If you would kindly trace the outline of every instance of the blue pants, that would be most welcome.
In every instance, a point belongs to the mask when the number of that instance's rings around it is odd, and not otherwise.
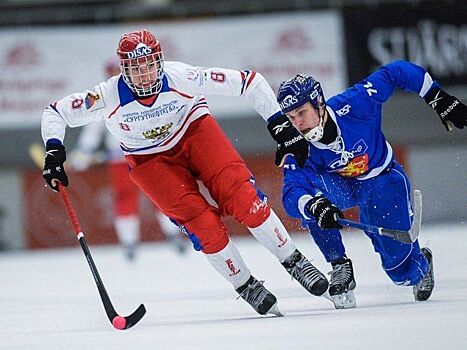
[[[318,189],[332,202],[342,209],[358,206],[360,211],[360,222],[390,229],[409,230],[412,222],[412,209],[410,201],[410,184],[406,175],[399,163],[395,162],[388,170],[374,178],[362,181],[352,178],[346,178],[334,173],[324,173],[313,179],[313,185]],[[421,252],[418,241],[411,244],[406,244],[384,236],[365,232],[372,242],[374,249],[380,256],[383,269],[394,283],[402,285],[413,285],[418,283],[428,271],[428,262]],[[341,257],[346,253],[339,230],[321,230],[314,219],[305,221],[313,238],[327,261],[330,262]]]

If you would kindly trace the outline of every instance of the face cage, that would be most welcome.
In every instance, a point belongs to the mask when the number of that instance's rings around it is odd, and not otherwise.
[[[156,52],[156,53],[134,59],[122,59],[120,64],[123,78],[130,89],[140,97],[150,96],[160,92],[162,87],[162,81],[164,73],[163,67],[164,61],[162,52]],[[150,75],[155,73],[156,77],[154,83],[147,87],[138,86],[133,82],[137,79],[144,81],[150,81]]]

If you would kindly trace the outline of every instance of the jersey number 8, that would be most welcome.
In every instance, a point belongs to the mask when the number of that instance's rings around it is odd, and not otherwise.
[[[225,74],[220,72],[213,72],[213,70],[210,74],[211,80],[212,80],[216,82],[221,83],[225,82]]]

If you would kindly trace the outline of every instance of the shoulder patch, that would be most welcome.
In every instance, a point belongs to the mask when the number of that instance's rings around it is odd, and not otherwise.
[[[197,69],[189,68],[191,69],[187,69],[186,72],[187,79],[190,80],[195,81],[199,79],[199,75],[200,75],[198,70]]]
[[[188,68],[190,69],[186,69],[186,75],[187,79],[198,83],[199,86],[202,86],[206,80],[205,78],[204,71],[200,71],[200,69],[198,68]]]
[[[86,95],[85,102],[85,108],[91,112],[105,107],[105,103],[101,95],[95,91],[91,91]]]

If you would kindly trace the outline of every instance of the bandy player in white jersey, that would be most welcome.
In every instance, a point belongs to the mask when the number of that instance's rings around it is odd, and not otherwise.
[[[106,130],[105,123],[103,121],[90,123],[81,128],[79,136],[75,146],[69,154],[68,162],[72,169],[78,172],[86,171],[92,164],[105,162],[106,171],[109,181],[109,186],[111,190],[114,226],[119,241],[124,249],[126,257],[130,260],[134,260],[140,239],[140,232],[139,201],[140,191],[129,177],[128,166],[118,140]],[[158,210],[155,210],[155,217],[164,236],[171,246],[180,254],[184,253],[189,243],[183,237],[178,227],[172,223],[169,219]],[[106,63],[105,70],[107,78],[120,75],[120,62],[114,58]],[[102,143],[104,147],[103,155],[97,151]]]
[[[125,34],[121,37],[117,51],[121,67],[121,74],[97,85],[93,90],[72,94],[52,104],[44,111],[42,119],[42,136],[47,149],[43,176],[53,190],[58,190],[57,180],[67,187],[68,181],[63,165],[66,158],[63,142],[66,126],[77,127],[93,121],[104,121],[109,131],[119,141],[130,168],[130,178],[153,202],[162,212],[176,222],[192,241],[195,249],[202,251],[211,264],[259,314],[279,314],[276,297],[270,292],[252,275],[232,241],[228,237],[220,216],[230,215],[248,227],[249,231],[276,257],[289,273],[311,294],[321,296],[328,290],[328,280],[297,249],[282,223],[267,203],[266,198],[256,186],[252,175],[211,114],[204,95],[243,96],[253,104],[257,112],[266,120],[285,120],[271,88],[261,74],[251,71],[240,71],[218,68],[201,68],[178,62],[164,62],[161,46],[157,38],[146,29]],[[197,179],[203,183],[219,207],[211,206],[199,190]]]

